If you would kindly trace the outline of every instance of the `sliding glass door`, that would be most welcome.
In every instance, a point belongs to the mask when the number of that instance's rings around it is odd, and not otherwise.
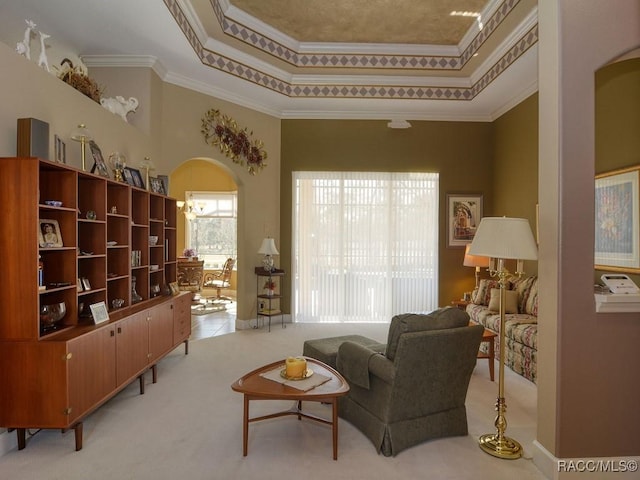
[[[388,322],[394,314],[407,312],[430,311],[437,307],[438,189],[438,174],[427,173],[346,172],[293,172],[293,236],[292,241],[293,317],[295,322]]]

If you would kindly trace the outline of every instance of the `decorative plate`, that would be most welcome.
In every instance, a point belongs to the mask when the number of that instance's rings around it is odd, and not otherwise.
[[[307,368],[302,378],[296,378],[288,377],[286,374],[286,368],[283,368],[280,372],[280,376],[285,379],[294,381],[303,380],[308,378],[313,375],[314,371],[309,368]]]

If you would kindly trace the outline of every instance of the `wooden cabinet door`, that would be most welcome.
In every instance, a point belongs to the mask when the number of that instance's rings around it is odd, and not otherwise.
[[[116,347],[115,326],[108,326],[77,338],[69,342],[68,350],[70,355],[68,361],[69,383],[69,421],[71,422],[80,417],[103,401],[116,387]]]
[[[174,345],[173,340],[173,330],[174,330],[172,305],[169,301],[164,304],[154,307],[148,311],[149,317],[149,363],[152,364],[165,354],[172,350]]]
[[[121,321],[116,324],[116,376],[118,386],[127,383],[140,374],[146,367],[148,363],[148,353],[149,341],[147,319],[146,312],[140,312]]]
[[[0,426],[12,428],[65,428],[69,423],[67,416],[68,402],[68,355],[66,342],[0,342],[0,363],[4,368],[0,369]]]
[[[188,339],[191,333],[191,295],[187,294],[182,294],[175,297],[173,303],[174,307],[173,311],[174,327],[174,333],[173,342],[175,346]]]

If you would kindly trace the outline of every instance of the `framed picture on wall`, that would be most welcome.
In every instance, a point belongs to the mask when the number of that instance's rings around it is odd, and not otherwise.
[[[639,219],[640,201],[639,189],[640,185],[640,166],[628,168],[605,173],[596,176],[595,183],[595,254],[594,261],[596,269],[634,273],[640,273],[640,223]]]
[[[448,247],[464,246],[472,242],[482,217],[483,197],[481,194],[447,194],[447,210],[446,219],[447,225]]]

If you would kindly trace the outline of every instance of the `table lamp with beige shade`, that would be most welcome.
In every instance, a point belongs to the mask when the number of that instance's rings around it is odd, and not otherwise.
[[[490,258],[485,256],[475,255],[471,255],[469,252],[471,244],[466,244],[465,251],[463,263],[464,266],[475,267],[475,288],[478,288],[479,281],[480,269],[483,268],[489,267],[490,262]]]

